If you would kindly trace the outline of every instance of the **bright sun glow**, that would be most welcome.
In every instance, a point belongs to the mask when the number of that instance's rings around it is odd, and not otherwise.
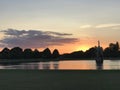
[[[86,46],[82,46],[80,47],[79,47],[75,50],[78,51],[80,50],[85,51],[89,49],[90,48]]]

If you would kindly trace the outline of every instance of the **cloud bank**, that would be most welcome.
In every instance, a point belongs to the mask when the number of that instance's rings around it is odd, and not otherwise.
[[[69,36],[73,35],[72,34],[66,33],[62,33],[49,31],[33,30],[21,30],[11,29],[7,29],[9,30],[4,30],[0,31],[0,32],[4,33],[4,37],[1,41],[0,39],[0,47],[14,47],[18,46],[24,48],[43,48],[55,45],[64,45],[64,44],[77,42],[79,40],[76,38],[70,38]]]

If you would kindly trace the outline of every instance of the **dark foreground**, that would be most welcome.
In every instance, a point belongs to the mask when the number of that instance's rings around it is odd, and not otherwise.
[[[85,71],[48,71],[30,70],[0,70],[0,90],[120,90],[120,71]]]

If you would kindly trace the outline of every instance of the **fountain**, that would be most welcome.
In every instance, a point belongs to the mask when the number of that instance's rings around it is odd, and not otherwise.
[[[97,66],[102,66],[103,64],[103,50],[101,46],[100,48],[100,41],[98,41],[98,46],[96,50],[96,62]]]

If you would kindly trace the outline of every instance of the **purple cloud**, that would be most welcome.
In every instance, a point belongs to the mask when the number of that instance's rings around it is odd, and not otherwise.
[[[18,46],[24,48],[44,48],[49,46],[58,45],[62,45],[66,43],[73,43],[78,41],[78,39],[76,38],[71,38],[67,37],[72,35],[73,34],[63,33],[49,31],[45,31],[31,30],[21,30],[9,29],[7,30],[0,31],[1,33],[2,31],[5,35],[4,39],[0,40],[0,44],[1,44],[0,46],[14,47]]]

